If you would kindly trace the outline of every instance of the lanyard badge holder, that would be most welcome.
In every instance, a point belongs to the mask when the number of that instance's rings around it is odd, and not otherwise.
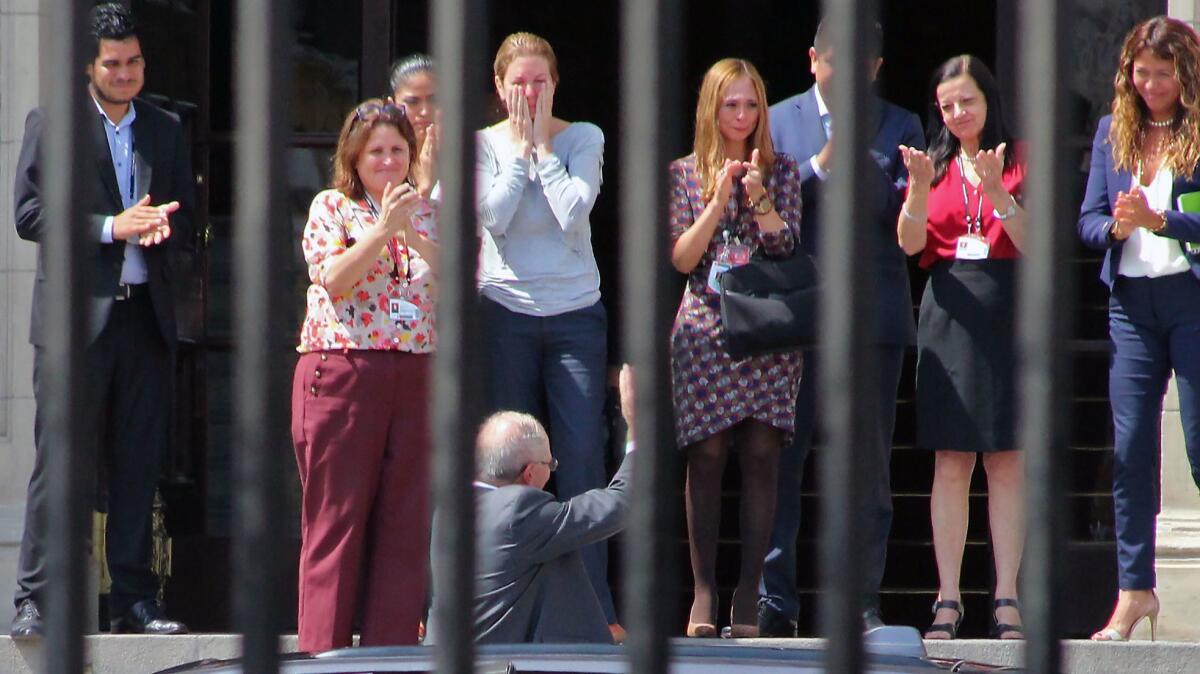
[[[406,242],[401,253],[394,237],[386,243],[386,249],[392,262],[392,269],[390,274],[395,287],[399,288],[400,297],[388,296],[387,301],[389,319],[396,323],[398,328],[404,328],[417,321],[423,316],[423,312],[410,298],[410,290],[412,279],[412,262],[411,253]],[[380,211],[369,194],[365,196],[373,216],[378,220]],[[404,275],[400,275],[401,260],[403,260]]]
[[[750,258],[750,247],[740,243],[730,243],[730,233],[727,229],[723,234],[724,239],[723,243],[718,244],[716,260],[711,266],[707,281],[708,290],[719,295],[721,291],[720,275],[731,269],[748,263]]]
[[[959,165],[964,209],[964,216],[967,232],[956,240],[955,258],[959,260],[978,260],[987,259],[990,251],[990,245],[984,237],[982,230],[982,194],[977,194],[977,207],[973,221],[970,213],[968,191],[964,165],[960,154],[956,159]]]

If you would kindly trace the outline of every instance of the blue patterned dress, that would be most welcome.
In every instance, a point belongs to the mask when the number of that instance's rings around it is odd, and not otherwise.
[[[801,351],[733,360],[725,350],[718,295],[707,287],[708,273],[728,230],[728,240],[751,246],[755,254],[760,250],[770,257],[788,257],[799,243],[801,210],[801,183],[795,159],[777,153],[774,168],[765,185],[771,201],[788,228],[776,233],[761,233],[740,184],[735,182],[735,190],[722,220],[702,258],[690,274],[671,332],[672,381],[677,445],[682,448],[719,433],[750,417],[790,434],[794,424],[794,408],[802,370]],[[670,233],[672,244],[693,224],[704,208],[694,153],[670,165]]]

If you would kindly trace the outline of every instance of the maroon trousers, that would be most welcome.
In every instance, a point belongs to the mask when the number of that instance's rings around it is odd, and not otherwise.
[[[350,646],[356,617],[361,627],[360,645],[414,645],[425,601],[430,522],[428,396],[431,355],[386,351],[353,350],[307,353],[300,358],[294,375],[291,428],[302,489],[298,624],[299,650],[314,651]]]

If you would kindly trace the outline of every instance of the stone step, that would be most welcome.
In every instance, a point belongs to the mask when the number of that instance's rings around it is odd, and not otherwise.
[[[92,674],[149,674],[163,669],[206,658],[218,659],[236,657],[240,650],[240,636],[228,634],[196,634],[177,636],[104,635],[87,637],[87,670]],[[1064,641],[1063,670],[1069,674],[1109,674],[1121,672],[1193,672],[1200,659],[1200,644],[1172,642],[1095,643],[1088,641]],[[993,640],[959,640],[943,642],[925,642],[930,657],[968,660],[998,665],[1019,666],[1023,660],[1023,645],[1018,642],[1004,642]],[[42,674],[42,648],[39,642],[15,642],[7,637],[0,637],[0,672],[7,674]],[[769,648],[819,648],[824,644],[820,639],[750,640],[720,642]],[[284,652],[295,650],[295,635],[281,637],[281,648]],[[696,644],[691,640],[678,640],[679,644]]]

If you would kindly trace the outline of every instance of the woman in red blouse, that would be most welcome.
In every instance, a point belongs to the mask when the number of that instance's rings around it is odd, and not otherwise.
[[[302,507],[298,627],[300,651],[317,651],[349,646],[356,617],[360,617],[361,645],[415,645],[424,602],[429,531],[427,394],[434,341],[434,288],[437,252],[433,213],[410,180],[416,160],[414,132],[403,111],[391,103],[372,98],[347,115],[333,160],[333,187],[315,196],[301,242],[311,281],[292,394],[292,431],[302,490]]]
[[[909,191],[898,221],[898,241],[908,255],[921,253],[920,264],[931,273],[921,302],[918,333],[917,399],[918,445],[936,450],[930,512],[940,585],[933,623],[925,638],[955,638],[963,613],[958,584],[968,525],[968,493],[977,453],[982,453],[988,482],[989,524],[995,559],[996,583],[991,621],[993,637],[1022,639],[1016,584],[1023,544],[1023,457],[1015,445],[1013,417],[1015,384],[1013,344],[1015,261],[1024,242],[1025,214],[1018,201],[1026,169],[1004,123],[998,87],[986,66],[974,56],[964,55],[947,60],[935,73],[931,88],[934,94],[927,126],[928,153],[900,146],[910,176]]]

